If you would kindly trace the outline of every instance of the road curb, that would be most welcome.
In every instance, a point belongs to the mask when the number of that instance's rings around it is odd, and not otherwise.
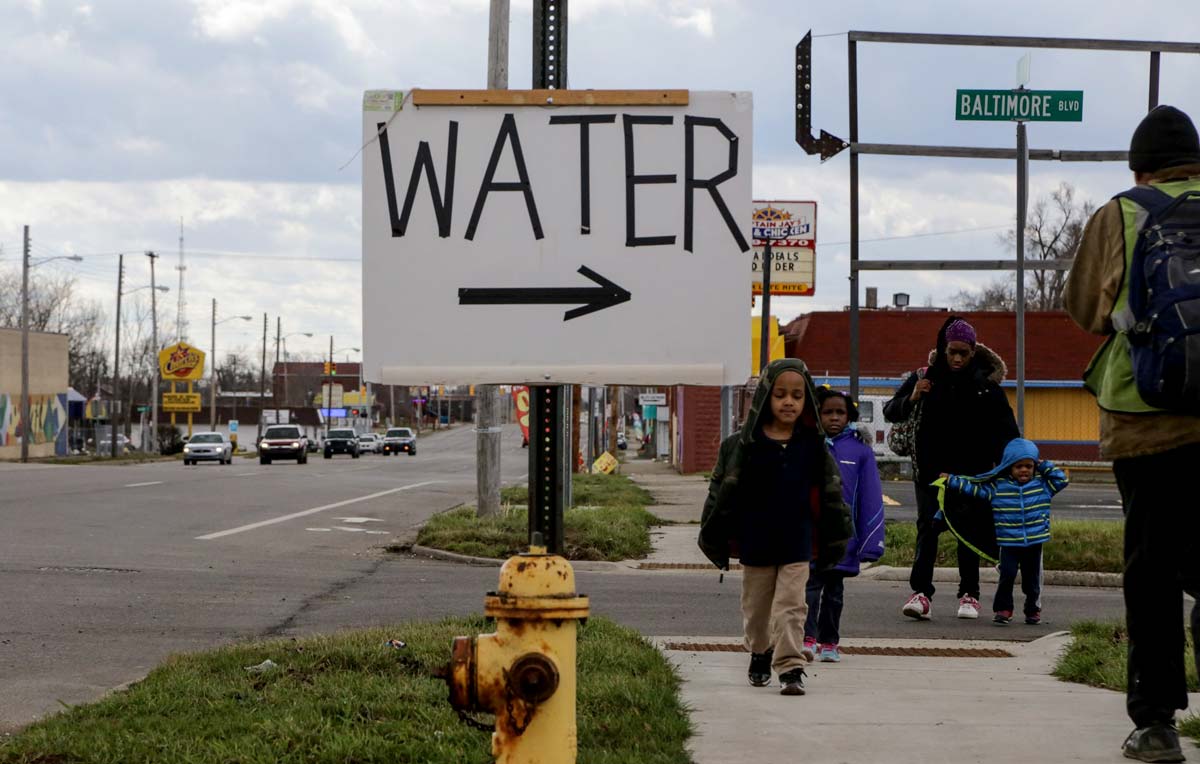
[[[401,551],[406,551],[414,555],[424,557],[462,564],[491,567],[500,567],[507,560],[466,555],[414,544],[410,546],[398,545],[394,547]],[[624,569],[623,563],[603,561],[569,561],[574,570],[595,571],[608,571]]]
[[[1058,571],[1051,570],[1043,572],[1043,585],[1070,586],[1102,588],[1120,588],[1123,584],[1123,574],[1085,571]],[[875,565],[863,571],[860,577],[885,581],[909,581],[909,569],[883,565]],[[934,582],[957,582],[959,577],[957,568],[934,568]],[[998,572],[993,568],[980,568],[980,581],[994,584],[998,579]]]

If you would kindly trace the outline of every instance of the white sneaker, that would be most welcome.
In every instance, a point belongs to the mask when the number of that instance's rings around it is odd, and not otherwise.
[[[915,591],[902,609],[902,614],[906,616],[920,620],[931,620],[931,601],[923,594]]]
[[[959,607],[957,613],[957,617],[961,619],[976,619],[979,617],[980,607],[979,601],[967,594],[959,600]]]

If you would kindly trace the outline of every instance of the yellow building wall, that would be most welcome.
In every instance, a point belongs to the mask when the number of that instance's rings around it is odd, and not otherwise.
[[[1025,398],[1025,436],[1032,440],[1055,441],[1099,441],[1099,415],[1094,396],[1081,388],[1027,388]],[[1016,390],[1006,387],[1005,392],[1015,413],[1016,410]]]

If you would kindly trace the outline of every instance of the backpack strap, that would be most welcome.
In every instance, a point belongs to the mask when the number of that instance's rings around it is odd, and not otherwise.
[[[1113,199],[1125,198],[1130,200],[1147,211],[1152,219],[1158,220],[1166,210],[1175,202],[1176,198],[1157,188],[1152,185],[1138,185],[1114,196]]]

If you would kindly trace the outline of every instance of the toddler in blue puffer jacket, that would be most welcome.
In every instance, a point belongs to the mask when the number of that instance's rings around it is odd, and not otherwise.
[[[1018,569],[1022,577],[1022,590],[1026,597],[1024,607],[1025,623],[1035,625],[1041,622],[1042,545],[1050,539],[1051,498],[1067,486],[1068,480],[1062,470],[1046,460],[1040,460],[1036,443],[1018,437],[1007,444],[1000,465],[990,472],[975,476],[942,475],[949,489],[986,500],[991,504],[997,543],[1000,550],[999,570],[1000,576],[993,604],[994,623],[1005,626],[1012,621],[1014,608],[1013,589]]]

